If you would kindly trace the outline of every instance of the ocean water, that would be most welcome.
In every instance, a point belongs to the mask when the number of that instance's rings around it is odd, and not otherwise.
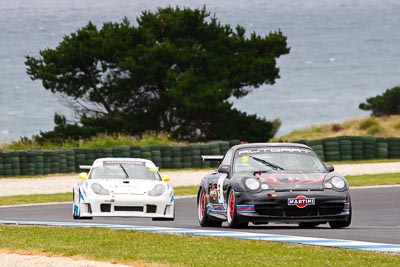
[[[33,81],[28,77],[24,63],[26,55],[36,56],[42,50],[48,47],[53,48],[67,35],[86,25],[90,21],[100,26],[107,21],[120,21],[124,16],[134,22],[143,10],[154,10],[158,7],[173,6],[200,7],[204,6],[224,24],[245,26],[247,33],[255,32],[264,35],[272,31],[280,30],[287,36],[291,52],[277,60],[281,78],[272,86],[261,86],[242,99],[231,99],[235,107],[248,113],[271,119],[278,118],[283,122],[277,136],[285,134],[294,129],[303,128],[313,124],[319,124],[331,122],[341,122],[349,118],[370,114],[359,109],[358,105],[370,97],[382,94],[385,90],[400,84],[400,2],[387,0],[266,0],[175,1],[75,0],[15,0],[11,1],[0,0],[0,143],[18,139],[22,136],[30,137],[35,134],[53,129],[53,116],[55,112],[61,113],[73,120],[73,115],[58,97],[43,88],[40,81]]]

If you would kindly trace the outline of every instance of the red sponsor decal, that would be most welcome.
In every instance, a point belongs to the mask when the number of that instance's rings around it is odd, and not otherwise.
[[[295,198],[288,198],[288,205],[291,206],[295,205],[296,206],[299,208],[304,208],[308,205],[315,205],[315,198],[307,198],[306,196],[300,195]]]

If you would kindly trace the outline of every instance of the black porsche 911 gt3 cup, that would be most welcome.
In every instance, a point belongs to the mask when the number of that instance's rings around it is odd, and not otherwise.
[[[198,218],[201,226],[220,226],[226,221],[229,227],[235,228],[246,227],[250,221],[254,224],[266,224],[270,222],[297,223],[301,227],[314,227],[320,224],[329,223],[331,228],[349,227],[352,217],[351,202],[348,184],[345,178],[334,171],[334,167],[329,164],[324,164],[311,148],[305,145],[294,143],[255,143],[237,145],[229,149],[224,156],[202,156],[204,160],[217,160],[221,162],[217,170],[202,179],[198,192],[197,200]]]

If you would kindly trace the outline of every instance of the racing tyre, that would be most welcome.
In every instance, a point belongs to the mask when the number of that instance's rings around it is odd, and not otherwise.
[[[236,207],[236,198],[234,189],[231,189],[229,192],[228,196],[227,215],[227,222],[229,227],[232,228],[244,228],[248,226],[248,222],[240,222],[240,221],[237,214]]]
[[[207,213],[207,198],[205,192],[203,188],[201,188],[199,192],[197,202],[198,218],[200,226],[205,227],[221,227],[222,223],[221,221],[214,220],[210,218],[209,217]]]
[[[72,211],[73,219],[76,220],[80,219],[79,213],[79,209],[78,208],[76,212],[75,207],[76,209],[75,202],[75,192],[73,192],[73,207]],[[78,204],[76,205],[79,205],[79,201],[78,199]]]
[[[166,218],[159,217],[155,218],[152,218],[152,221],[174,221],[174,218]]]
[[[347,227],[351,224],[351,214],[348,219],[343,221],[333,221],[329,222],[330,227],[334,229],[342,228]]]
[[[79,208],[76,213],[75,210],[75,191],[73,194],[73,209],[72,211],[73,215],[73,219],[75,220],[86,219],[90,219],[91,221],[92,217],[81,217],[79,213],[80,213],[80,212]],[[78,196],[78,205],[79,207],[80,200],[80,196]],[[80,195],[80,190],[79,193]]]
[[[317,222],[301,222],[300,224],[299,222],[299,227],[305,229],[309,228],[313,228],[321,224]]]
[[[352,218],[352,210],[351,201],[350,203],[350,210],[349,215],[347,219],[343,221],[330,221],[329,224],[331,228],[335,229],[342,228],[350,226]]]
[[[175,217],[175,204],[174,207],[173,212],[173,216],[172,218],[168,218],[158,217],[152,218],[152,221],[174,221]]]

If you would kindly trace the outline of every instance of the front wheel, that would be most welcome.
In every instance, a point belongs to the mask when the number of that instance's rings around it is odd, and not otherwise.
[[[352,217],[351,212],[349,216],[346,220],[342,221],[330,221],[329,223],[330,227],[334,229],[343,228],[350,226]]]
[[[156,217],[157,218],[152,218],[152,221],[174,221],[174,218],[170,218]]]
[[[152,218],[152,221],[174,221],[175,219],[175,206],[174,204],[173,211],[173,217],[171,218],[158,217]]]
[[[77,204],[76,202],[75,199],[75,190],[73,190],[73,207],[72,211],[73,219],[76,220],[80,219],[79,212],[79,199]]]
[[[301,222],[300,224],[299,222],[299,227],[305,229],[309,228],[313,228],[319,225],[320,225],[320,223],[314,222]]]
[[[236,198],[234,189],[231,189],[229,192],[228,196],[227,215],[227,222],[229,227],[232,228],[243,228],[248,226],[248,222],[240,222],[240,220],[237,214],[236,205]]]
[[[207,213],[207,199],[205,191],[203,188],[201,188],[198,195],[197,204],[197,209],[199,224],[203,227],[219,227],[223,224],[222,223],[221,221],[214,220],[210,218],[209,217]]]
[[[346,220],[340,221],[330,221],[329,223],[330,227],[334,229],[343,228],[350,226],[352,218],[352,210],[351,201],[349,201],[349,215]]]
[[[73,209],[72,214],[73,212],[73,218],[74,220],[87,219],[91,220],[93,218],[91,217],[81,217],[80,214],[80,192],[79,190],[77,204],[75,201],[75,191],[73,191]]]

